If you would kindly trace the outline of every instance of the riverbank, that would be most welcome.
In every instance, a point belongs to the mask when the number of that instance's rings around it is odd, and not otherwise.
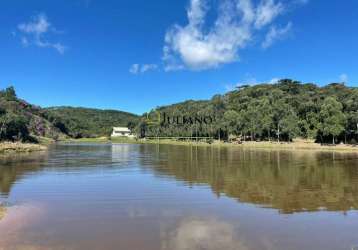
[[[47,147],[43,145],[37,144],[24,143],[16,142],[1,142],[0,145],[0,154],[9,153],[25,153],[38,151],[42,151],[46,150]]]
[[[323,145],[307,140],[293,140],[295,141],[289,143],[287,142],[242,142],[244,143],[237,145],[239,146],[249,148],[254,148],[273,149],[296,150],[306,150],[329,151],[341,151],[358,152],[358,147],[354,145],[341,144],[333,145]]]
[[[167,139],[156,140],[152,139],[151,140],[139,139],[119,138],[109,139],[105,137],[99,138],[87,138],[66,140],[65,142],[92,143],[115,143],[138,144],[156,144],[179,145],[209,146],[230,147],[237,147],[257,149],[270,149],[293,150],[306,150],[329,151],[339,151],[354,152],[358,152],[358,146],[356,145],[339,144],[335,145],[323,145],[316,143],[311,140],[296,139],[292,142],[288,143],[289,142],[266,141],[262,142],[250,141],[240,143],[242,144],[225,142],[216,140],[211,143],[196,141],[182,141]]]

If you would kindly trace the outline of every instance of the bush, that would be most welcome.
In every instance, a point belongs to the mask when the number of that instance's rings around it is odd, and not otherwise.
[[[5,115],[1,115],[0,120],[0,140],[8,140],[13,141],[17,140],[26,141],[30,140],[30,137],[28,129],[26,125],[26,121],[23,116],[22,118],[21,116],[10,113],[6,113]]]

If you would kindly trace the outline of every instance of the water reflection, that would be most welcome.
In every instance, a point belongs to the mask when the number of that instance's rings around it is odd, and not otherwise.
[[[179,222],[177,228],[171,231],[167,231],[163,232],[164,236],[164,240],[162,243],[162,250],[183,250],[187,249],[194,250],[200,250],[204,249],[209,250],[216,250],[220,249],[231,250],[248,250],[244,243],[239,240],[237,236],[233,225],[216,219],[186,218]]]
[[[158,176],[172,176],[190,186],[204,184],[209,185],[217,196],[225,195],[237,199],[241,202],[246,202],[279,209],[283,213],[324,210],[337,211],[347,211],[353,209],[358,209],[358,154],[352,153],[319,152],[301,151],[280,151],[246,150],[231,148],[190,147],[176,146],[159,146],[155,149],[147,147],[140,148],[145,152],[152,152],[155,163],[151,166]]]
[[[13,185],[22,178],[29,174],[34,173],[42,169],[46,161],[48,156],[46,152],[35,152],[37,153],[25,154],[12,155],[0,156],[0,196],[8,196]]]
[[[0,249],[94,249],[197,250],[201,249],[270,250],[290,250],[312,249],[327,250],[350,249],[358,243],[357,233],[358,227],[358,167],[357,154],[325,153],[302,151],[281,151],[245,150],[238,148],[195,147],[162,145],[137,145],[83,144],[63,145],[53,145],[48,152],[0,159],[0,203],[6,201],[6,209],[0,207]],[[339,211],[328,212],[319,210]]]
[[[44,214],[45,210],[44,207],[37,204],[21,204],[23,205],[18,205],[7,207],[3,216],[2,221],[1,218],[1,207],[0,210],[0,218],[1,222],[0,225],[0,230],[1,234],[0,241],[0,249],[39,249],[41,248],[29,245],[20,245],[25,242],[18,241],[23,238],[23,236],[27,234],[27,229],[35,223],[37,223]],[[15,242],[19,242],[21,244],[15,247],[12,244]]]
[[[41,153],[0,158],[0,196],[8,196],[12,186],[26,176],[30,176],[45,168],[49,170],[68,171],[81,174],[94,168],[117,169],[136,166],[153,173],[162,178],[174,178],[189,186],[200,185],[208,185],[218,197],[224,195],[236,199],[241,202],[253,203],[261,206],[275,208],[284,213],[325,210],[336,211],[347,211],[358,208],[358,155],[353,153],[316,152],[304,151],[283,151],[245,150],[237,148],[192,147],[186,146],[156,145],[110,145],[77,144],[73,145],[58,145],[47,153]]]

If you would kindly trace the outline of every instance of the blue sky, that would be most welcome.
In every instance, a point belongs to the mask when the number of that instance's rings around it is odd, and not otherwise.
[[[16,0],[0,1],[0,19],[0,88],[13,85],[21,98],[41,106],[54,106],[65,105],[117,109],[140,114],[158,106],[190,99],[207,99],[218,93],[223,93],[241,83],[269,82],[279,78],[291,78],[306,82],[313,82],[322,85],[332,82],[345,82],[351,86],[358,86],[357,67],[358,45],[358,2],[354,0],[213,0],[158,0],[154,1],[134,0],[129,1],[69,0],[34,0],[30,1]]]

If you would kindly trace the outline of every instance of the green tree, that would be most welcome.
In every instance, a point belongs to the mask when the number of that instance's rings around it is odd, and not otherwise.
[[[311,139],[315,139],[316,138],[318,134],[319,120],[319,114],[313,112],[309,112],[309,114],[308,112],[302,121],[301,119],[301,123],[304,128],[304,136],[307,138]]]
[[[244,122],[245,125],[250,133],[252,142],[254,139],[255,141],[256,134],[262,134],[262,129],[259,111],[259,102],[254,99],[249,102],[249,103],[246,110],[243,112]]]
[[[320,113],[320,126],[319,124],[320,129],[323,134],[323,135],[327,136],[331,135],[333,144],[335,144],[335,138],[343,132],[345,127],[346,119],[346,118],[343,112],[342,113],[343,108],[342,104],[339,102],[333,97],[327,97],[323,102]]]
[[[10,113],[6,113],[0,117],[0,139],[3,140],[10,140],[12,141],[16,140],[20,140],[25,141],[29,139],[29,132],[26,125],[27,123],[23,117]]]
[[[289,109],[288,111],[281,121],[280,125],[282,128],[282,132],[288,135],[288,139],[290,142],[293,138],[298,136],[299,134],[299,130],[298,123],[299,119],[296,114],[292,109]]]
[[[261,131],[266,131],[268,136],[268,139],[271,140],[271,131],[273,124],[273,113],[272,106],[270,102],[269,98],[265,97],[260,101],[259,108],[260,121]]]
[[[15,90],[13,86],[11,86],[7,88],[4,91],[4,97],[7,99],[5,100],[12,101],[16,100],[16,94]]]
[[[238,131],[238,123],[239,115],[236,111],[232,110],[231,110],[224,112],[224,118],[225,126],[227,127],[229,135],[230,134],[234,134],[236,135]]]
[[[273,126],[276,131],[277,140],[279,143],[282,130],[282,122],[285,116],[286,112],[289,107],[288,105],[281,100],[278,100],[274,102],[273,107]]]

